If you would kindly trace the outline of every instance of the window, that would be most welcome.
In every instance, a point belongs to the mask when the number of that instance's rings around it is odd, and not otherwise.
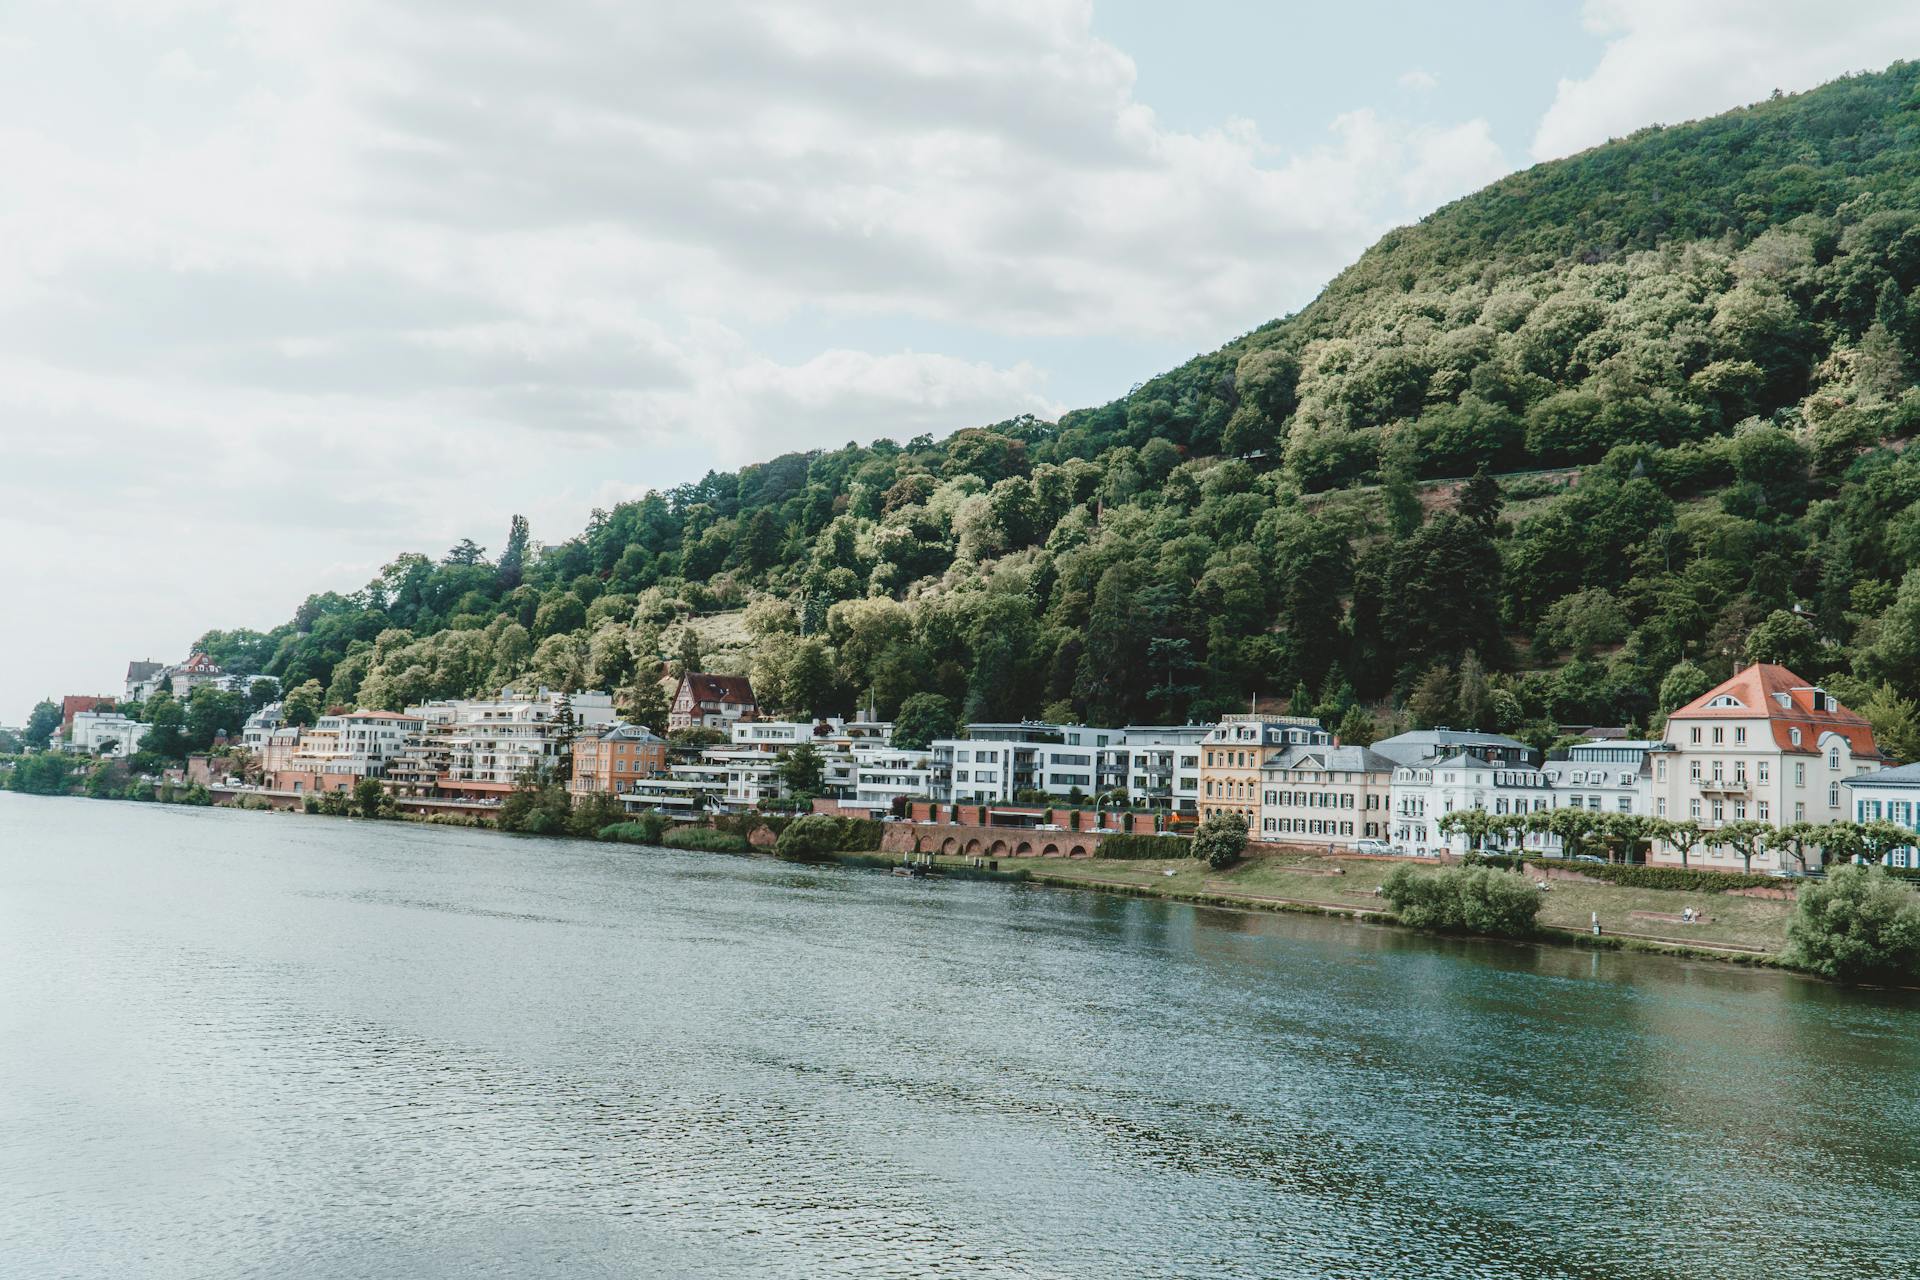
[[[1747,737],[1747,732],[1745,726],[1736,726],[1734,730],[1734,740],[1736,744],[1745,744]]]
[[[1702,811],[1701,802],[1697,797],[1690,800],[1690,817],[1695,820],[1700,819]]]
[[[1828,804],[1830,808],[1840,808],[1840,794],[1838,784],[1834,784],[1829,786],[1828,799]]]
[[[1724,820],[1724,802],[1717,799],[1712,802],[1712,818],[1716,823]]]
[[[1736,801],[1734,805],[1734,816],[1736,820],[1745,820],[1747,816],[1747,807],[1744,801]]]
[[[1656,816],[1665,818],[1667,810],[1667,802],[1664,797],[1656,798]]]
[[[1757,802],[1756,807],[1756,816],[1759,821],[1770,821],[1770,807],[1769,802],[1762,800]]]
[[[1795,777],[1794,781],[1796,786],[1804,786],[1806,782],[1806,767],[1804,761],[1797,761],[1795,764]]]
[[[1757,762],[1757,779],[1759,783],[1766,784],[1770,779],[1770,763],[1764,759]]]
[[[1800,746],[1802,739],[1801,730],[1797,727],[1790,729],[1790,739],[1793,746]]]
[[[1702,739],[1702,731],[1700,727],[1694,725],[1690,732],[1690,739],[1692,743],[1697,744],[1701,743]]]
[[[1695,782],[1701,781],[1703,776],[1702,763],[1698,760],[1694,760],[1690,762],[1690,779]]]
[[[1656,761],[1656,773],[1658,781],[1665,782],[1667,779],[1667,762],[1664,758]]]
[[[1620,796],[1617,801],[1617,807],[1619,812],[1624,813],[1631,813],[1632,809],[1632,802],[1630,797],[1626,796]]]
[[[1797,822],[1805,821],[1806,809],[1804,802],[1796,802],[1794,809],[1794,820]]]
[[[1828,766],[1830,770],[1836,771],[1840,769],[1840,754],[1837,747],[1831,747],[1828,753]]]
[[[1723,762],[1717,759],[1712,762],[1712,778],[1715,783],[1719,783],[1723,781]]]
[[[1712,730],[1712,742],[1717,745],[1725,743],[1725,731],[1724,727],[1715,725]]]

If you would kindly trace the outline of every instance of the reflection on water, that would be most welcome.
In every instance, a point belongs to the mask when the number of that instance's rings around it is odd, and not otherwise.
[[[1605,1277],[1911,1275],[1920,1245],[1920,1008],[1900,997],[1853,993],[1770,973],[1647,957],[1429,939],[1382,927],[1181,907],[1123,898],[381,824],[0,796],[0,1274],[27,1276],[841,1275]]]

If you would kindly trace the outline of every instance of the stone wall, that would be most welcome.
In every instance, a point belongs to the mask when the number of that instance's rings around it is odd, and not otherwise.
[[[990,858],[1049,857],[1094,857],[1106,833],[1094,831],[1050,831],[952,823],[898,823],[887,823],[882,838],[882,851],[900,854],[920,852],[952,856],[978,856]]]

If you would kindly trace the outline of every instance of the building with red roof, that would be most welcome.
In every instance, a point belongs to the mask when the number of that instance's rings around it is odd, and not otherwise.
[[[728,731],[734,722],[757,715],[757,705],[750,680],[746,676],[705,673],[687,673],[682,678],[670,707],[668,723],[669,730],[699,727]]]
[[[1656,817],[1697,821],[1710,830],[1734,821],[1757,820],[1781,826],[1802,822],[1826,823],[1850,816],[1844,780],[1876,770],[1884,763],[1869,722],[1824,690],[1777,664],[1754,664],[1668,715],[1666,740],[1672,749],[1654,757]],[[1692,863],[1725,870],[1742,870],[1745,862],[1729,848],[1712,846],[1691,855]],[[1789,853],[1771,851],[1752,860],[1755,871],[1799,869],[1800,863]],[[1678,864],[1679,852],[1661,847],[1652,859]]]

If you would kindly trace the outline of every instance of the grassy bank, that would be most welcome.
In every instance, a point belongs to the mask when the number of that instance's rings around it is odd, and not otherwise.
[[[1373,893],[1395,866],[1410,865],[1417,874],[1437,874],[1438,866],[1298,853],[1255,854],[1229,869],[1215,871],[1194,860],[1136,861],[1089,859],[1002,859],[999,867],[1037,883],[1120,892],[1202,904],[1274,910],[1302,910],[1391,920],[1387,904]],[[1784,947],[1792,902],[1722,893],[1683,892],[1554,879],[1543,897],[1539,920],[1547,940],[1671,950],[1745,962],[1768,961]],[[1705,921],[1686,925],[1677,919],[1688,906],[1706,915]],[[965,859],[937,859],[942,871],[966,869]],[[1591,935],[1590,919],[1597,912],[1603,933],[1597,941]]]

